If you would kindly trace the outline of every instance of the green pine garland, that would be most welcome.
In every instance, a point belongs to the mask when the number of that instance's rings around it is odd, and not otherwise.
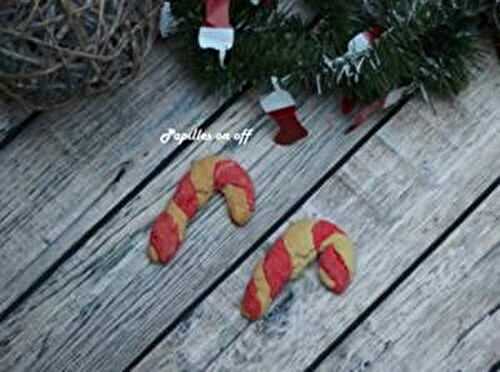
[[[468,83],[472,66],[480,55],[477,27],[475,21],[484,9],[477,3],[472,6],[469,0],[444,0],[442,1],[382,1],[378,3],[379,7],[367,19],[368,24],[376,24],[385,30],[372,49],[360,55],[344,58],[336,58],[333,70],[324,69],[322,76],[327,82],[326,86],[332,90],[340,88],[344,94],[355,97],[362,101],[369,102],[384,96],[392,90],[404,86],[419,90],[444,95],[456,94]],[[356,66],[362,65],[358,72]]]
[[[198,47],[198,31],[202,24],[203,16],[202,0],[178,0],[172,2],[172,12],[178,22],[175,28],[175,37],[185,63],[192,68],[198,78],[208,85],[227,92],[236,92],[248,83],[258,85],[264,81],[268,81],[271,74],[278,76],[285,76],[290,71],[296,68],[296,60],[300,59],[306,49],[311,49],[311,37],[301,19],[296,16],[288,16],[278,10],[275,3],[272,7],[264,6],[253,6],[249,0],[232,1],[231,21],[236,30],[236,39],[235,44],[229,55],[229,60],[224,69],[220,67],[217,51],[209,50],[203,50]]]
[[[479,23],[483,14],[490,11],[496,0],[359,0],[347,1],[305,0],[307,6],[316,11],[317,17],[311,22],[303,21],[299,16],[289,16],[275,4],[271,7],[263,5],[255,6],[248,0],[234,0],[231,4],[231,19],[236,31],[236,40],[225,69],[220,68],[217,52],[198,48],[197,37],[203,18],[203,7],[201,0],[173,0],[172,5],[173,16],[178,20],[176,38],[181,45],[186,64],[192,67],[199,79],[211,86],[233,93],[247,84],[269,87],[270,76],[285,77],[287,88],[299,91],[306,87],[319,88],[324,93],[338,92],[363,102],[370,102],[382,98],[395,88],[408,87],[410,91],[419,91],[427,98],[429,94],[450,95],[458,93],[470,80],[472,68],[482,56],[479,40]],[[382,27],[383,32],[371,49],[354,55],[346,54],[348,42],[358,33],[368,30],[374,26]]]

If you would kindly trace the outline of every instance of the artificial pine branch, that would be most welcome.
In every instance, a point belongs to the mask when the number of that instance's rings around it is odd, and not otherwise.
[[[197,77],[209,86],[227,93],[238,91],[243,86],[247,84],[258,84],[268,80],[271,75],[283,76],[290,71],[296,68],[296,63],[301,53],[312,45],[309,34],[303,21],[297,16],[288,16],[278,11],[276,2],[273,6],[253,6],[249,0],[232,1],[231,6],[231,21],[236,30],[236,43],[228,55],[228,61],[224,70],[220,66],[217,54],[210,50],[201,50],[198,46],[197,36],[199,28],[202,24],[203,16],[202,2],[198,0],[179,0],[172,2],[172,11],[174,16],[178,21],[176,28],[176,39],[180,48],[183,52],[184,62],[191,67]]]
[[[317,11],[320,19],[313,28],[296,16],[288,16],[279,12],[277,7],[253,6],[249,0],[232,1],[231,18],[236,30],[236,41],[225,69],[220,68],[216,53],[197,48],[197,33],[203,18],[202,2],[198,0],[178,0],[172,3],[173,14],[179,21],[177,37],[184,53],[186,63],[192,67],[198,77],[215,89],[224,89],[231,92],[238,90],[245,84],[268,85],[270,76],[286,77],[287,87],[303,90],[304,86],[317,87],[320,83],[320,90],[326,93],[339,92],[367,103],[381,98],[394,89],[407,86],[414,90],[444,95],[457,94],[470,80],[471,68],[481,55],[476,24],[481,13],[491,10],[492,0],[355,0],[347,2],[318,0],[306,0],[307,4]],[[348,41],[358,33],[367,30],[374,26],[380,26],[384,31],[371,50],[354,55],[346,55]]]
[[[347,96],[355,97],[361,101],[369,102],[382,98],[392,90],[404,86],[422,89],[429,92],[448,95],[458,93],[469,80],[471,68],[478,55],[477,31],[469,25],[484,10],[479,3],[472,6],[468,0],[446,1],[427,1],[423,0],[403,1],[381,0],[365,29],[376,24],[386,30],[371,50],[355,55],[328,56],[333,63],[324,63],[321,76],[327,90],[340,90]]]

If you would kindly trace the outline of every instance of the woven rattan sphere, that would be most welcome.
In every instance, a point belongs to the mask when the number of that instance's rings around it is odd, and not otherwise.
[[[144,59],[153,42],[156,31],[158,9],[161,4],[157,0],[3,0],[0,3],[0,95],[17,100],[32,108],[40,110],[53,108],[84,96],[90,96],[118,87],[136,76],[143,65]]]

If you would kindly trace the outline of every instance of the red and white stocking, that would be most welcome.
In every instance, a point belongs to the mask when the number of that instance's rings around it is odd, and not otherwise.
[[[274,139],[275,143],[282,145],[290,145],[307,136],[308,134],[307,130],[301,124],[297,116],[296,103],[290,93],[280,87],[275,77],[273,80],[274,92],[266,96],[261,98],[260,103],[265,112],[270,115],[279,127],[278,133]]]
[[[234,29],[230,23],[230,0],[205,0],[205,16],[203,24],[199,31],[198,40],[199,44],[202,49],[213,49],[218,51],[221,66],[224,66],[225,58],[228,50],[232,49],[234,42]]]
[[[364,52],[372,47],[376,39],[382,34],[383,30],[377,26],[373,26],[370,30],[357,34],[348,44],[348,54],[353,54],[360,53]]]
[[[382,33],[382,29],[377,26],[373,26],[370,30],[357,34],[348,44],[348,50],[346,55],[352,55],[362,53],[370,49],[373,45],[375,41]],[[341,109],[343,114],[350,114],[354,109],[356,105],[356,101],[354,97],[347,97],[343,96],[341,102]]]

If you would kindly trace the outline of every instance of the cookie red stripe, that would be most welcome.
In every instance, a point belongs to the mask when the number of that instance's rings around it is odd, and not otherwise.
[[[170,214],[163,212],[157,218],[152,228],[150,236],[150,243],[151,247],[154,247],[154,252],[149,253],[155,255],[160,262],[168,262],[176,253],[180,245],[180,236],[178,227],[173,218]]]
[[[242,313],[248,318],[254,320],[259,318],[262,314],[262,307],[260,302],[257,296],[257,289],[254,278],[248,284],[245,293],[244,298],[242,302]]]
[[[222,190],[225,186],[230,185],[240,188],[245,192],[247,202],[250,211],[253,211],[255,207],[255,196],[253,184],[246,171],[237,163],[231,160],[221,160],[216,163],[214,173],[214,185],[217,190]]]
[[[319,260],[319,267],[323,270],[323,274],[328,276],[331,281],[333,282],[333,286],[329,286],[331,290],[335,293],[339,294],[345,291],[348,286],[350,282],[350,274],[348,269],[341,256],[338,254],[333,245],[330,245],[325,248],[324,252],[320,255]]]
[[[279,239],[267,254],[264,259],[263,266],[264,272],[271,291],[271,298],[274,299],[282,290],[287,281],[289,280],[292,272],[292,265],[291,260],[283,239]]]
[[[173,197],[173,200],[177,205],[185,214],[188,218],[192,218],[198,210],[198,201],[195,188],[192,182],[190,172],[183,176],[177,187],[176,191]]]
[[[345,232],[341,230],[338,226],[328,221],[324,220],[320,220],[314,224],[312,233],[313,233],[314,246],[316,250],[320,250],[323,241],[330,237],[331,235],[339,233],[340,234],[345,235]]]
[[[262,261],[258,264],[254,270],[252,278],[248,284],[242,301],[241,310],[243,315],[252,320],[260,318],[269,306],[274,298],[279,294],[290,277],[292,272],[292,264],[283,239],[279,239],[267,253]]]

